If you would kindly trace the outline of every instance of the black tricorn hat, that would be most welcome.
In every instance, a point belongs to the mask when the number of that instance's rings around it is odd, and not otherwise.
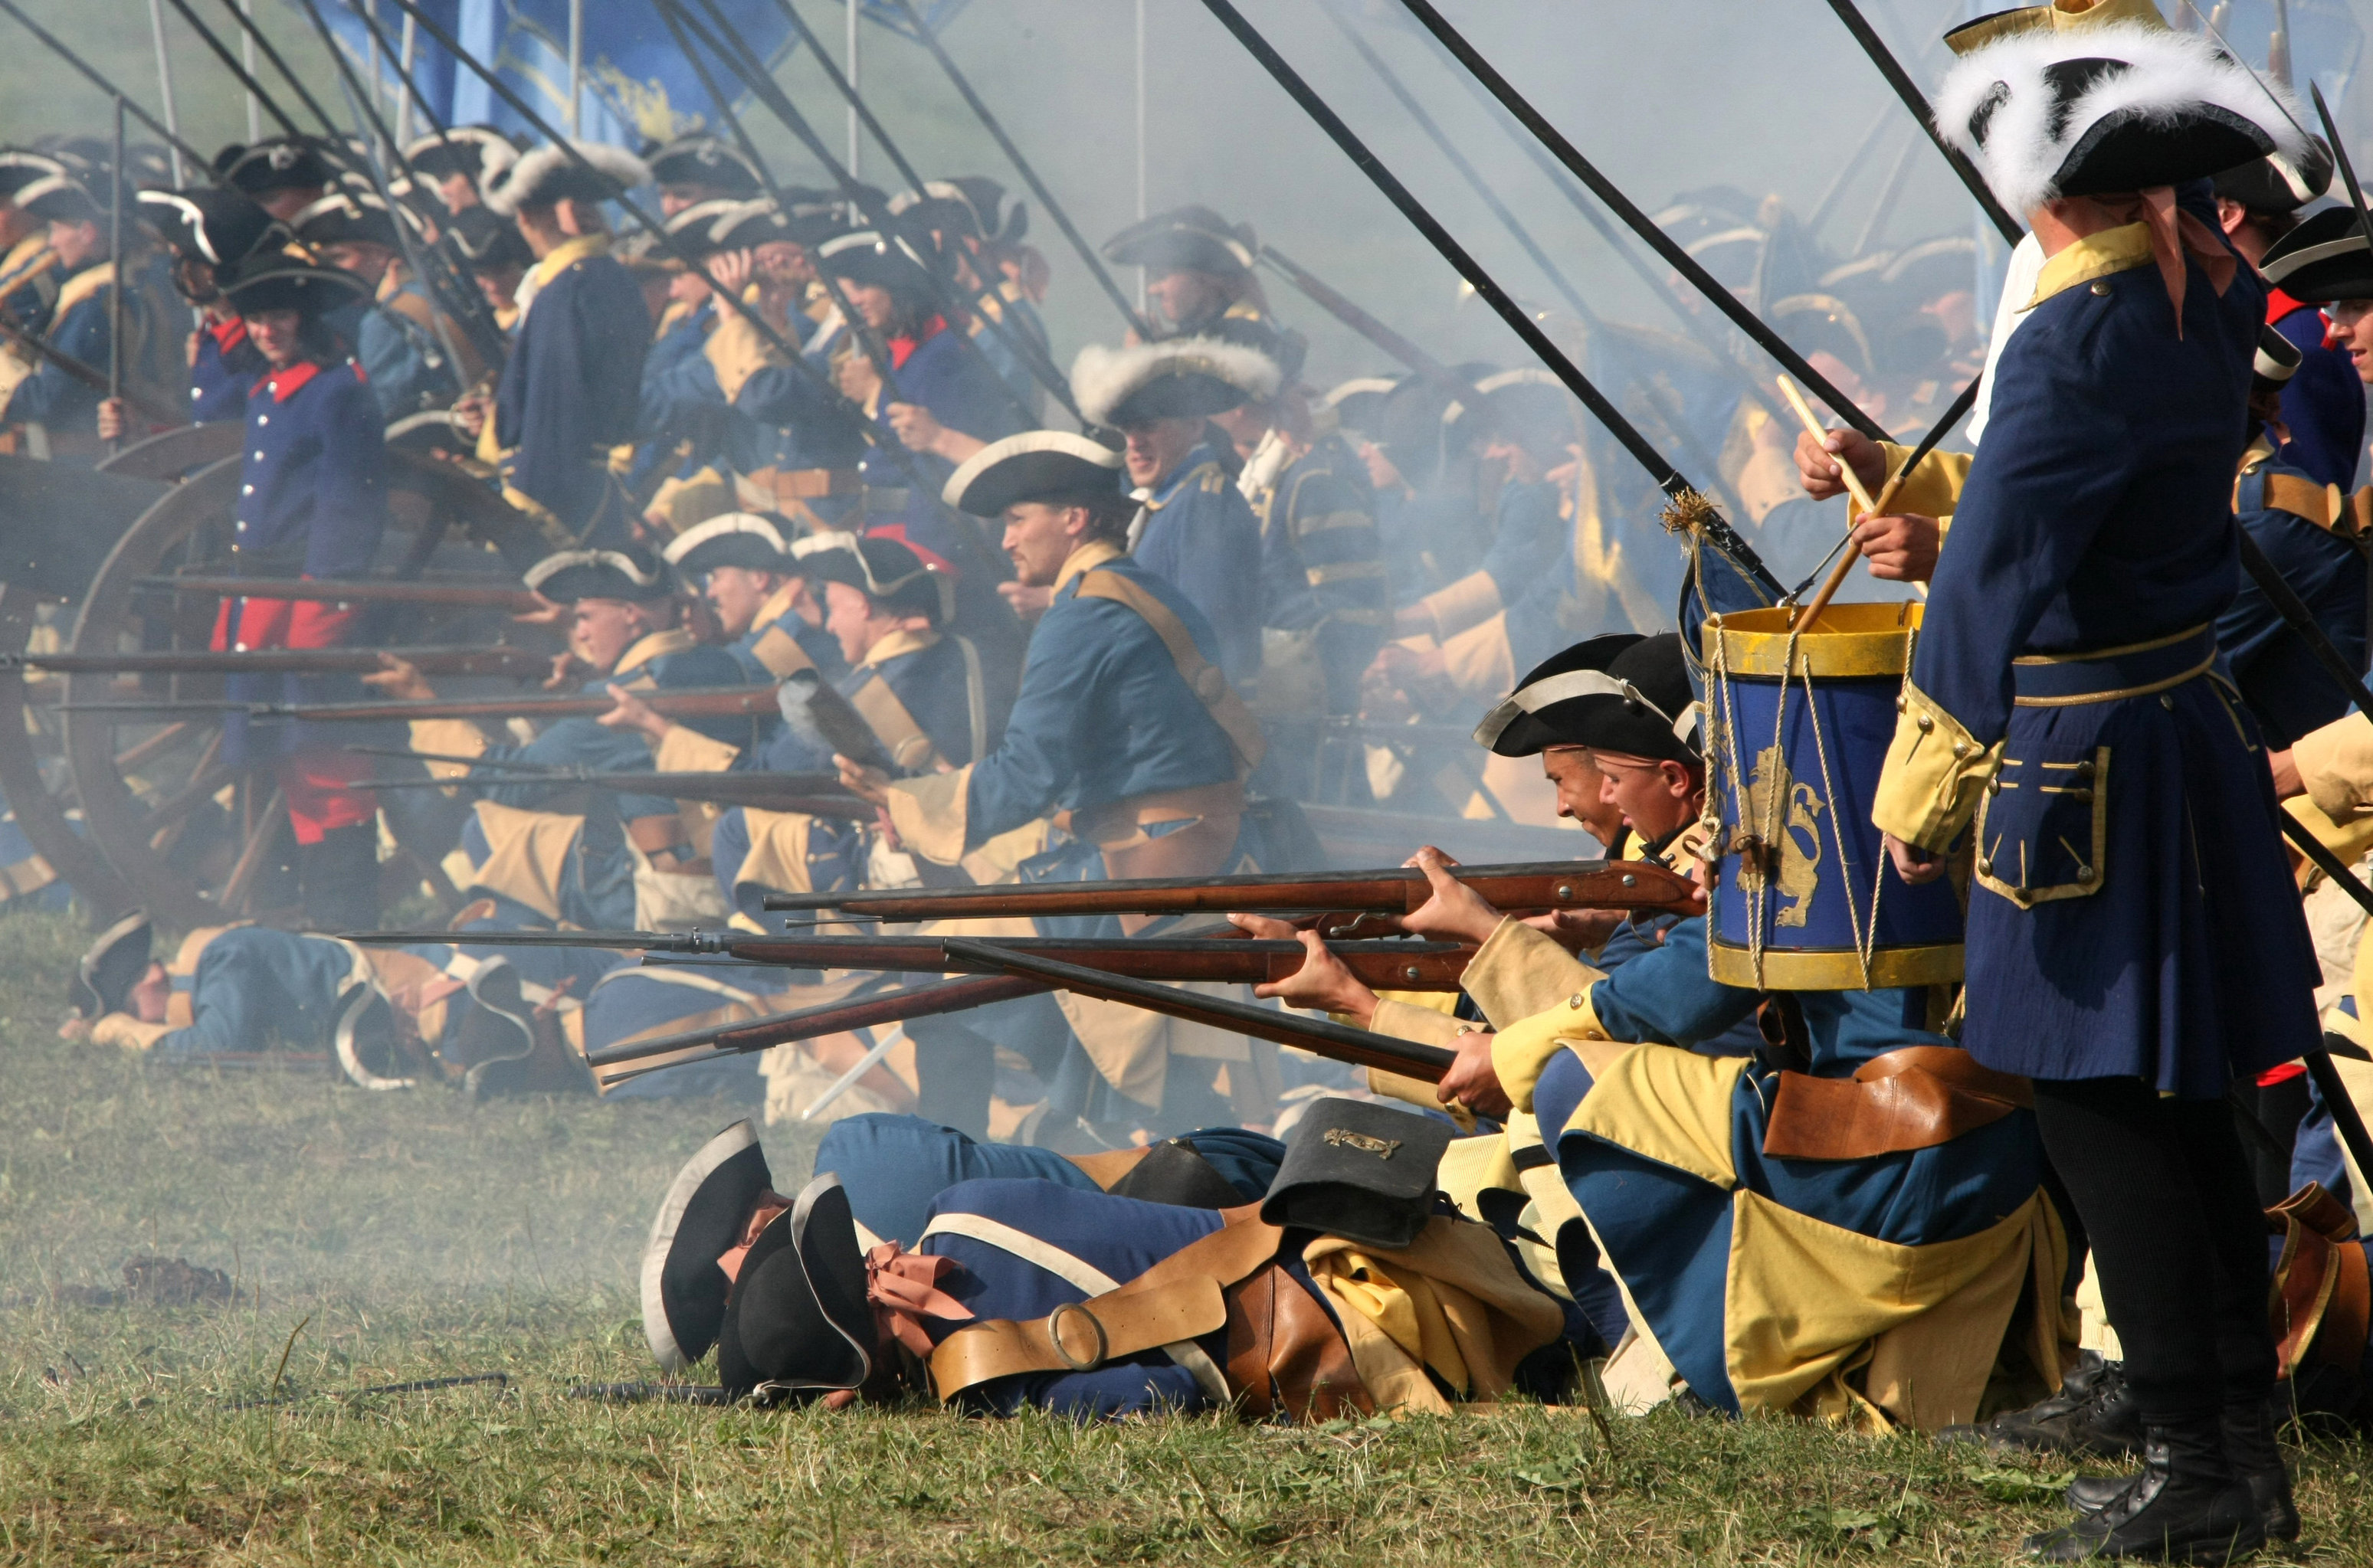
[[[859,538],[854,548],[824,549],[804,556],[801,569],[812,582],[837,582],[858,589],[891,610],[931,616],[938,624],[945,624],[953,613],[953,584],[944,573],[934,571],[911,547],[896,540],[879,536]]]
[[[56,157],[22,148],[9,148],[0,151],[0,199],[12,200],[17,192],[39,180],[69,171],[67,164]]]
[[[2289,214],[2323,196],[2331,186],[2336,168],[2328,145],[2320,137],[2310,137],[2307,154],[2294,158],[2277,152],[2223,171],[2214,178],[2215,195],[2236,202],[2254,212]]]
[[[666,545],[663,558],[682,575],[690,578],[721,566],[736,566],[762,572],[788,573],[792,563],[779,531],[765,518],[748,513],[731,512],[713,517],[684,531]]]
[[[952,473],[942,489],[942,500],[952,507],[976,516],[993,517],[1017,503],[1087,500],[1117,494],[1121,454],[1084,436],[1055,430],[1036,430],[1008,436],[979,450]]]
[[[416,234],[419,226],[407,210],[400,219],[385,200],[374,193],[340,189],[330,192],[294,215],[289,223],[298,239],[313,249],[339,243],[358,242],[377,244],[391,250],[400,250],[403,241],[397,229],[398,221],[411,222]]]
[[[442,226],[442,240],[452,248],[465,269],[476,272],[494,272],[508,266],[529,267],[535,259],[515,224],[499,218],[484,206],[469,206],[450,215]]]
[[[894,233],[888,236],[869,228],[849,232],[824,241],[815,249],[814,259],[819,268],[837,277],[918,298],[929,297],[932,278],[922,254],[906,238]]]
[[[2253,361],[2252,392],[2278,391],[2286,385],[2303,363],[2303,352],[2270,324],[2261,323]]]
[[[70,1002],[83,1017],[90,1021],[126,1009],[129,992],[146,970],[152,958],[153,927],[144,910],[134,910],[109,926],[82,955],[70,987]]]
[[[2369,250],[2358,215],[2344,203],[2312,214],[2270,247],[2260,268],[2266,281],[2303,303],[2325,303],[2336,300],[2373,298],[2373,250]]]
[[[336,178],[336,168],[321,145],[310,138],[282,137],[267,138],[249,145],[228,145],[216,157],[216,171],[231,185],[253,197],[275,191],[331,185]]]
[[[672,261],[679,250],[696,262],[719,248],[711,239],[711,231],[719,219],[736,211],[742,204],[735,198],[718,196],[684,207],[664,221],[662,227],[672,245],[670,249],[652,248],[655,257]]]
[[[1373,1102],[1329,1097],[1315,1102],[1295,1127],[1276,1176],[1261,1205],[1260,1217],[1267,1224],[1321,1231],[1371,1246],[1398,1249],[1413,1242],[1432,1213],[1439,1163],[1456,1131],[1448,1121]]]
[[[1142,266],[1156,275],[1183,271],[1199,272],[1225,277],[1240,276],[1251,270],[1255,254],[1245,232],[1233,226],[1213,210],[1198,204],[1189,204],[1147,217],[1112,236],[1102,248],[1106,260],[1119,264]]]
[[[180,191],[144,190],[135,197],[137,212],[162,241],[178,254],[202,260],[222,270],[234,266],[272,240],[286,236],[285,227],[248,196],[228,187],[201,187]]]
[[[252,255],[219,281],[223,294],[241,314],[251,315],[272,310],[294,310],[314,318],[366,295],[365,285],[354,274],[274,250]]]
[[[482,124],[456,125],[415,139],[402,149],[404,163],[421,176],[434,180],[457,172],[468,174],[474,182],[483,184],[519,159],[519,147],[496,128]]]
[[[1603,694],[1575,697],[1571,716],[1561,718],[1561,732],[1572,738],[1564,742],[1616,754],[1700,764],[1697,714],[1679,634],[1668,633],[1642,638],[1609,659],[1604,675],[1613,689]]]
[[[579,549],[558,552],[536,563],[523,575],[526,587],[555,603],[572,603],[584,598],[617,599],[631,602],[651,602],[672,597],[676,585],[665,563],[638,547],[627,546],[617,549]]]
[[[661,186],[696,185],[736,199],[754,197],[763,190],[761,179],[742,153],[728,143],[712,135],[694,134],[667,143],[644,155],[652,182]]]
[[[1611,662],[1643,640],[1640,633],[1619,633],[1598,635],[1566,648],[1527,672],[1510,695],[1489,713],[1473,732],[1476,742],[1497,754],[1514,758],[1536,755],[1552,746],[1585,746],[1582,718],[1589,702],[1622,695],[1621,684],[1607,673]]]
[[[108,215],[112,189],[99,174],[60,173],[35,180],[20,187],[14,194],[14,203],[28,215],[46,222],[102,222]]]
[[[827,1173],[809,1183],[789,1209],[769,1224],[745,1255],[724,1306],[718,1342],[719,1381],[730,1394],[744,1394],[761,1389],[798,1392],[859,1388],[872,1372],[876,1333],[867,1295],[867,1270],[848,1196],[837,1177]]]
[[[716,1342],[725,1318],[730,1283],[717,1262],[736,1242],[754,1202],[771,1187],[772,1177],[753,1123],[743,1119],[713,1136],[675,1176],[656,1215],[641,1262],[640,1289],[645,1334],[655,1359],[666,1372],[680,1373],[698,1362]]]

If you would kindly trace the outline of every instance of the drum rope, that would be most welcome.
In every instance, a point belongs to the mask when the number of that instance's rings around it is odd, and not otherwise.
[[[1851,863],[1844,836],[1839,798],[1831,775],[1821,722],[1811,681],[1808,659],[1798,676],[1806,699],[1808,720],[1811,726],[1829,816],[1833,842],[1837,849],[1841,883],[1848,907],[1850,931],[1853,935],[1864,990],[1872,989],[1871,962],[1878,923],[1878,902],[1884,880],[1875,879],[1871,918],[1865,931],[1854,899]],[[1787,646],[1782,682],[1781,707],[1784,713],[1787,676],[1795,667],[1798,631],[1792,627]]]
[[[1714,628],[1715,680],[1721,695],[1723,714],[1721,725],[1724,748],[1727,754],[1730,795],[1737,819],[1752,838],[1755,829],[1748,817],[1749,805],[1741,794],[1744,772],[1737,746],[1737,732],[1727,659],[1727,634],[1717,615],[1709,621]],[[1751,972],[1757,989],[1762,989],[1763,941],[1763,910],[1769,877],[1760,872],[1750,881],[1742,875],[1748,904],[1748,934]],[[1742,873],[1746,865],[1742,854]]]

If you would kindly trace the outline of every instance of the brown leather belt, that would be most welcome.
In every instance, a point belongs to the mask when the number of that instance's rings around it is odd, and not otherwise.
[[[779,502],[801,501],[857,494],[862,490],[862,480],[856,470],[819,469],[789,470],[761,469],[742,477],[753,485],[772,494]]]
[[[1865,1062],[1849,1080],[1783,1071],[1762,1146],[1766,1156],[1847,1161],[1936,1146],[2033,1105],[2030,1080],[1984,1068],[1958,1048],[1911,1045]]]
[[[2266,506],[2288,512],[2344,539],[2358,540],[2373,530],[2373,487],[2344,494],[2337,484],[2319,484],[2299,475],[2277,472],[2264,475],[2262,494]]]

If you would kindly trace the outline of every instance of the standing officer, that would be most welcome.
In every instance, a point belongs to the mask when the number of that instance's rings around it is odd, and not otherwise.
[[[1986,436],[1958,494],[1873,812],[1900,875],[1930,880],[1966,830],[1975,834],[1964,1046],[1981,1066],[2033,1077],[2039,1130],[2085,1227],[2145,1432],[2145,1466],[2105,1506],[2029,1544],[2049,1560],[2137,1554],[2224,1562],[2297,1527],[2267,1400],[2274,1380],[2264,1223],[2227,1095],[2231,1082],[2317,1049],[2316,963],[2278,836],[2258,729],[2214,679],[2215,618],[2236,591],[2232,493],[2265,293],[2218,230],[2205,176],[2278,149],[2299,157],[2305,140],[2246,72],[2201,39],[2134,19],[2146,37],[2067,25],[2063,3],[1970,24],[1987,41],[1957,63],[1938,98],[1937,122],[2012,211],[2027,213],[2045,257],[2027,318],[2003,346]],[[2116,76],[2117,91],[2069,97],[2071,74]],[[2199,824],[2215,824],[2215,854],[2204,854]]]
[[[520,285],[515,341],[493,399],[469,397],[455,406],[457,424],[477,438],[479,458],[504,469],[506,500],[543,522],[555,539],[570,540],[623,540],[627,528],[624,498],[608,468],[609,450],[634,436],[642,365],[649,346],[651,324],[638,285],[609,251],[611,240],[600,205],[648,180],[642,162],[616,147],[581,142],[582,166],[555,146],[541,146],[521,157],[487,192],[487,206],[498,216],[513,220],[536,261]]]
[[[325,313],[356,298],[361,286],[350,274],[268,250],[241,263],[223,289],[267,368],[248,397],[246,449],[232,549],[243,573],[347,579],[368,574],[386,525],[385,461],[381,413],[357,369],[324,322]],[[377,806],[370,794],[351,784],[370,772],[367,760],[338,749],[336,732],[301,724],[257,736],[236,711],[227,716],[222,754],[226,762],[269,761],[286,801],[298,848],[299,889],[309,921],[330,930],[367,930],[378,923]],[[239,598],[225,601],[212,643],[216,649],[329,648],[345,643],[357,628],[354,607],[328,602]],[[234,676],[228,695],[244,701],[322,702],[360,695],[350,676]]]
[[[1268,316],[1266,299],[1253,267],[1255,256],[1250,229],[1232,226],[1209,207],[1189,204],[1142,219],[1106,240],[1102,251],[1109,261],[1145,268],[1147,294],[1168,330],[1164,337],[1220,336],[1222,319],[1262,320]]]

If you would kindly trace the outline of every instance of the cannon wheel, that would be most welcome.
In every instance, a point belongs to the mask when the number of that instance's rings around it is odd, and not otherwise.
[[[125,689],[111,675],[84,673],[65,679],[64,749],[90,833],[132,899],[167,925],[193,927],[256,914],[255,882],[285,813],[267,770],[233,769],[220,761],[221,713],[199,707],[181,719],[75,714],[71,704],[123,699]],[[209,574],[229,570],[228,539],[241,466],[235,456],[197,471],[132,526],[102,565],[85,598],[69,644],[73,652],[113,652],[126,647],[205,648],[210,641],[218,600],[158,588],[143,580],[177,571]],[[389,455],[390,527],[381,549],[384,575],[416,577],[434,557],[450,563],[457,546],[466,565],[499,584],[544,548],[532,522],[449,464],[393,450]],[[203,701],[220,694],[220,677],[149,678],[139,697]],[[455,611],[424,606],[406,617],[406,641],[472,640],[453,633]]]
[[[0,678],[0,786],[18,828],[53,872],[69,884],[99,923],[104,923],[132,907],[136,896],[92,840],[76,830],[69,815],[74,797],[63,785],[66,767],[59,747],[57,714],[47,715],[43,734],[36,736],[36,716],[27,711],[25,681]],[[0,587],[0,647],[25,650],[35,627],[40,597],[15,587]]]
[[[240,421],[216,421],[174,428],[137,441],[113,454],[97,466],[101,472],[170,482],[237,454],[241,448],[245,425]]]

